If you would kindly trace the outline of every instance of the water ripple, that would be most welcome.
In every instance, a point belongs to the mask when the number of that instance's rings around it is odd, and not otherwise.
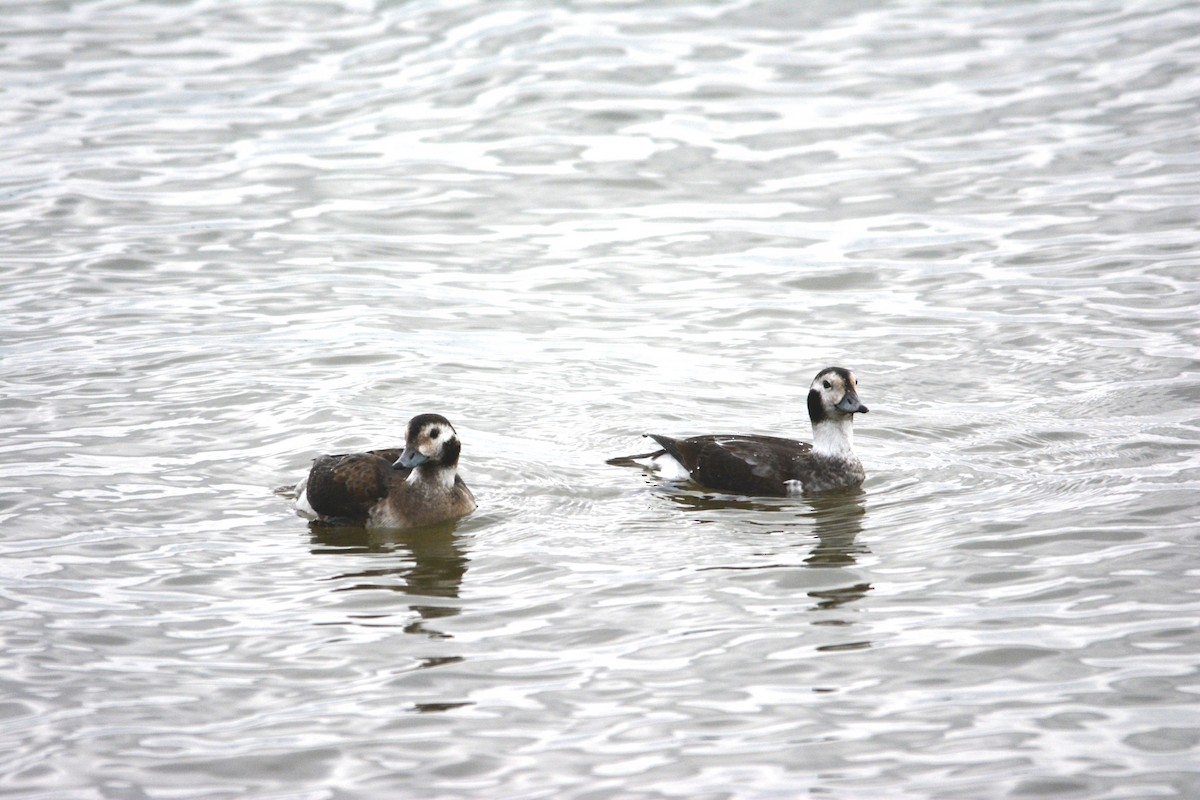
[[[1193,568],[1198,435],[1195,106],[1200,22],[1187,2],[972,6],[723,2],[708,4],[330,2],[23,4],[0,1],[9,34],[0,53],[6,135],[0,145],[0,356],[4,363],[0,457],[1,777],[21,796],[344,797],[787,797],[800,785],[828,795],[1114,797],[1198,794]],[[826,363],[853,366],[872,413],[857,421],[856,444],[870,476],[860,494],[788,501],[729,498],[604,465],[652,431],[680,435],[727,429],[808,435],[803,389]],[[414,412],[447,413],[465,440],[462,468],[482,507],[455,525],[410,534],[312,528],[270,489],[299,478],[316,452],[395,443]]]

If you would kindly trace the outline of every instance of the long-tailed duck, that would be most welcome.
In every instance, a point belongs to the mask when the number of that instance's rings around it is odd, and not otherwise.
[[[813,431],[813,445],[788,438],[757,435],[704,435],[681,439],[655,434],[644,434],[657,441],[661,449],[648,453],[611,459],[607,463],[619,466],[643,466],[658,472],[668,479],[688,479],[710,489],[739,495],[786,496],[858,486],[865,480],[865,472],[853,449],[853,415],[869,411],[858,398],[856,378],[852,372],[840,367],[827,367],[817,374],[810,385],[807,404]]]
[[[406,430],[405,447],[316,457],[306,479],[295,487],[298,508],[312,511],[324,522],[375,528],[405,528],[429,525],[464,516],[477,508],[474,496],[457,471],[461,445],[454,428],[445,417],[435,414],[421,414],[411,419]]]

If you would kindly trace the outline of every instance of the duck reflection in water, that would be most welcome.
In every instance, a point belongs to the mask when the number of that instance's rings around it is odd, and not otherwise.
[[[865,513],[865,493],[859,486],[806,498],[804,504],[809,510],[796,516],[794,503],[683,491],[668,493],[672,502],[694,511],[704,512],[736,509],[757,513],[755,523],[775,533],[791,534],[811,530],[817,541],[802,563],[805,567],[821,569],[848,569],[856,566],[858,557],[869,554],[870,550],[856,539],[862,530]],[[863,599],[874,588],[868,581],[852,580],[844,585],[833,588],[813,589],[806,594],[815,600],[814,610],[831,611]],[[754,565],[710,567],[715,570],[742,570],[779,569],[796,565],[783,563]],[[851,624],[850,620],[823,619],[815,623],[825,625]],[[765,514],[792,517],[778,527]],[[707,523],[715,521],[706,514],[695,521]],[[809,546],[812,540],[806,535],[800,546]],[[778,555],[778,550],[772,549],[770,555]]]
[[[423,635],[436,639],[447,639],[451,636],[428,626],[431,621],[459,615],[461,609],[457,600],[469,559],[462,548],[456,532],[457,520],[420,528],[398,530],[372,529],[334,525],[315,521],[310,523],[314,555],[358,556],[361,564],[364,556],[393,555],[387,566],[344,573],[330,578],[340,584],[335,591],[391,591],[411,596],[415,600],[407,607],[418,616],[404,628],[405,632]],[[389,613],[358,616],[364,620],[383,620],[393,615]],[[429,659],[424,667],[460,660],[456,657],[449,659]]]

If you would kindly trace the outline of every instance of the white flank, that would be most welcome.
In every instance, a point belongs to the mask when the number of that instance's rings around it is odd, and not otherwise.
[[[690,479],[690,475],[683,465],[673,457],[666,453],[649,460],[649,467],[659,473],[664,479],[679,481]]]
[[[309,501],[307,495],[307,486],[308,476],[306,475],[296,486],[294,490],[296,493],[294,504],[295,509],[307,515],[317,516]]]

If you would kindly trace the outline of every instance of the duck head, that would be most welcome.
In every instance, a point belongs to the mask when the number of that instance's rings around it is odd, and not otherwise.
[[[827,367],[817,374],[810,385],[807,402],[810,419],[814,427],[823,422],[849,420],[856,413],[866,413],[870,410],[860,400],[857,393],[857,380],[852,372],[842,367]]]
[[[425,465],[445,467],[454,467],[457,463],[461,450],[461,444],[452,425],[445,417],[435,414],[421,414],[411,419],[407,427],[404,451],[392,466],[399,468],[412,469]]]

